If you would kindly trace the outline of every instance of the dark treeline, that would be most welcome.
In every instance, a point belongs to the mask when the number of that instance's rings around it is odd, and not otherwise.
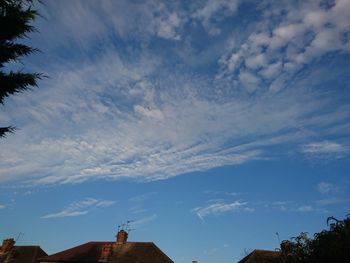
[[[28,33],[35,31],[35,29],[31,24],[38,15],[38,12],[33,7],[33,0],[0,0],[0,104],[4,104],[4,99],[16,93],[21,92],[37,85],[37,81],[41,78],[42,74],[36,73],[24,72],[22,69],[14,71],[6,69],[6,64],[20,61],[21,57],[26,56],[39,50],[35,48],[19,43],[20,39],[27,37]],[[0,129],[0,137],[5,136],[8,132],[13,132],[15,128],[11,125],[3,127],[1,124]]]
[[[303,232],[298,236],[288,241],[282,241],[281,246],[282,262],[291,263],[339,263],[350,262],[350,213],[345,219],[339,220],[333,217],[329,217],[326,222],[329,226],[329,230],[324,230],[315,234],[313,238],[308,237],[307,233]]]

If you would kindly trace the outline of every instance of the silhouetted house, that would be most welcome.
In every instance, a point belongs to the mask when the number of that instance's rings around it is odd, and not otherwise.
[[[2,245],[0,248],[0,263],[37,263],[39,262],[38,258],[46,256],[48,255],[38,246],[15,246],[15,242],[14,239],[4,239]]]
[[[174,262],[152,242],[127,242],[128,233],[124,230],[118,231],[116,242],[89,242],[57,253],[40,259],[40,263],[52,262],[59,263],[63,262],[68,263],[122,263],[172,263]]]
[[[265,250],[254,250],[249,254],[238,262],[239,263],[282,263],[283,261],[282,262],[281,252]]]

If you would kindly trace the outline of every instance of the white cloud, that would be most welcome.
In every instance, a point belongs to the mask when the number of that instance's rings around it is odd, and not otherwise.
[[[0,153],[0,182],[18,182],[36,184],[77,183],[92,180],[114,180],[125,178],[140,180],[159,180],[194,171],[202,171],[225,165],[238,165],[246,162],[299,151],[292,145],[304,145],[300,150],[308,152],[323,149],[335,153],[349,144],[347,137],[338,145],[321,146],[310,142],[315,131],[320,137],[337,134],[347,136],[350,108],[346,105],[335,106],[332,96],[320,96],[303,88],[308,85],[296,85],[277,94],[259,93],[260,89],[266,87],[263,79],[276,79],[270,84],[278,90],[285,81],[284,73],[286,65],[298,67],[298,61],[284,62],[272,48],[266,56],[261,55],[260,48],[264,45],[278,45],[287,39],[296,47],[298,36],[290,38],[285,32],[289,30],[292,35],[300,35],[299,22],[308,16],[306,23],[312,27],[321,27],[320,21],[304,12],[295,16],[297,21],[289,17],[282,17],[280,25],[274,25],[276,36],[270,35],[262,25],[236,50],[231,49],[221,61],[229,72],[240,70],[235,81],[212,80],[212,76],[200,76],[164,66],[171,58],[150,51],[145,43],[133,38],[140,46],[128,56],[119,51],[109,42],[93,56],[81,56],[75,61],[66,60],[59,54],[48,70],[51,79],[42,81],[34,93],[24,93],[14,97],[6,106],[6,122],[15,123],[21,129],[1,142]],[[106,25],[113,28],[122,37],[128,38],[128,34],[142,34],[175,39],[181,35],[181,27],[186,21],[185,15],[174,8],[152,1],[126,4],[131,1],[104,1],[92,10],[90,4],[73,3],[78,15],[69,19],[76,25],[68,30],[59,16],[68,1],[47,4],[59,14],[50,14],[49,18],[56,21],[52,34],[63,43],[71,43],[71,37],[76,42],[96,44],[92,39],[104,37]],[[226,9],[231,16],[237,8],[237,1],[207,1],[199,8],[196,19],[210,20]],[[341,10],[334,9],[343,2],[338,3],[329,12],[341,12],[335,23],[343,28],[347,23]],[[287,50],[285,56],[308,58],[292,48]],[[81,30],[89,30],[88,25],[101,18],[89,32],[74,32]],[[249,94],[239,92],[237,84],[244,85]],[[141,33],[136,25],[144,27]],[[153,22],[161,19],[165,24]],[[275,60],[269,62],[270,54]],[[291,23],[297,25],[288,28]],[[136,19],[135,24],[129,19]],[[322,111],[331,107],[330,111]],[[85,23],[88,17],[91,21]],[[149,23],[144,23],[149,18]]]
[[[70,217],[74,217],[84,215],[89,213],[92,208],[97,207],[108,207],[116,203],[114,202],[116,201],[106,200],[102,200],[91,198],[85,198],[84,200],[72,202],[71,204],[61,211],[56,213],[51,213],[41,217],[46,219],[51,218],[57,218]]]
[[[350,203],[350,198],[346,198],[332,197],[334,198],[330,198],[317,200],[317,204],[326,206],[327,205],[333,205],[345,203]]]
[[[266,18],[258,23],[255,30],[238,46],[230,47],[227,52],[218,62],[223,66],[223,71],[218,76],[225,75],[237,80],[239,80],[250,92],[251,86],[246,86],[240,75],[247,72],[243,65],[251,69],[255,70],[255,82],[259,82],[258,79],[265,80],[268,88],[274,92],[286,88],[285,82],[292,79],[297,72],[305,65],[313,60],[329,52],[337,51],[350,52],[350,41],[343,41],[342,35],[347,34],[350,24],[350,20],[346,12],[350,10],[350,5],[348,0],[337,0],[335,5],[326,10],[320,6],[317,1],[304,1],[300,4],[292,2],[274,3],[270,6],[268,1],[262,1],[261,6],[267,5],[262,10],[263,14]]]
[[[247,208],[242,209],[247,212],[251,212],[251,213],[255,211],[255,208],[245,207]]]
[[[228,203],[222,202],[210,204],[208,206],[202,207],[197,207],[191,210],[191,212],[195,213],[202,221],[205,217],[211,215],[220,215],[228,212],[241,210],[242,208],[246,208],[247,202],[244,202],[236,201],[234,202]]]
[[[241,193],[233,192],[226,192],[225,194],[230,196],[234,196],[241,195]]]
[[[212,256],[218,252],[218,249],[217,248],[213,248],[208,251],[204,251],[205,254],[209,256]]]
[[[68,210],[63,210],[60,212],[56,213],[48,214],[42,217],[43,218],[47,219],[50,218],[55,218],[72,217],[84,215],[88,213],[88,211],[70,211],[70,209],[66,209]]]
[[[74,1],[54,1],[52,2],[48,2],[43,5],[38,5],[40,14],[47,19],[38,19],[39,25],[38,25],[40,33],[43,35],[42,41],[47,44],[44,48],[55,47],[58,45],[70,45],[69,41],[66,43],[62,43],[65,41],[57,41],[57,39],[69,39],[74,41],[82,47],[86,47],[93,42],[103,40],[107,34],[107,28],[102,19],[100,19],[98,10],[92,2]],[[46,26],[49,20],[50,26]],[[51,40],[56,39],[56,42]]]
[[[328,211],[320,206],[320,203],[314,201],[303,204],[298,203],[294,201],[270,201],[268,202],[258,202],[256,203],[257,207],[261,206],[265,208],[265,209],[269,209],[278,210],[282,212],[294,212],[313,213],[325,213]]]
[[[215,19],[222,19],[226,16],[232,15],[236,12],[239,2],[238,0],[207,0],[203,6],[202,6],[192,14],[192,17],[199,20],[210,35],[216,35],[221,33],[220,28],[216,27],[214,23]]]
[[[131,213],[136,214],[143,213],[147,211],[147,209],[142,208],[138,206],[133,206],[135,207],[130,207],[129,210]]]
[[[107,41],[113,33],[125,40],[134,38],[138,40],[147,42],[150,37],[157,37],[170,40],[180,40],[184,22],[182,17],[175,10],[171,10],[166,3],[152,0],[146,1],[132,2],[125,0],[116,1],[106,0],[97,5],[91,1],[60,1],[50,2],[44,5],[40,6],[40,12],[47,20],[41,19],[39,25],[39,31],[44,37],[40,40],[47,45],[43,45],[45,49],[61,45],[66,47],[73,44],[79,46],[83,51],[87,50],[97,44]],[[67,41],[52,41],[57,39],[64,39]],[[50,27],[47,26],[47,21],[50,21]]]
[[[147,83],[143,66],[150,70],[151,66],[144,65],[139,69],[123,64],[115,54],[109,54],[108,58],[103,57],[98,62],[68,73],[64,71],[53,77],[53,84],[57,81],[58,85],[38,91],[37,95],[38,100],[35,106],[29,105],[24,97],[18,96],[18,103],[8,107],[9,115],[17,119],[32,120],[21,125],[22,130],[2,142],[4,146],[0,150],[1,165],[0,170],[0,178],[1,182],[17,180],[30,182],[36,184],[69,183],[77,183],[89,180],[131,178],[143,180],[153,180],[164,179],[191,171],[202,171],[223,165],[235,165],[264,157],[266,153],[264,149],[269,146],[301,141],[308,139],[308,134],[294,127],[305,126],[329,127],[334,122],[338,123],[350,113],[350,109],[342,108],[323,116],[308,117],[306,121],[302,116],[313,114],[329,102],[315,101],[307,93],[300,97],[298,92],[287,92],[272,96],[263,96],[253,102],[243,98],[231,98],[225,101],[209,99],[194,94],[205,87],[194,78],[185,83],[180,79],[162,80],[175,88],[151,92],[155,87],[148,81],[146,92],[142,85],[131,85],[130,83]],[[123,101],[132,105],[131,109],[115,101]],[[288,130],[288,133],[279,134],[281,130]],[[107,99],[103,93],[109,93]],[[25,115],[17,115],[27,111]]]
[[[260,73],[263,77],[268,78],[272,78],[278,75],[281,71],[282,67],[282,63],[280,62],[275,62],[277,63],[272,63],[270,64],[266,67],[260,71]]]
[[[247,66],[252,69],[257,69],[261,67],[266,66],[266,63],[267,59],[265,55],[266,54],[261,53],[260,54],[256,54],[256,56],[253,56],[246,59],[245,62],[246,66]]]
[[[147,200],[153,196],[157,194],[157,192],[150,192],[140,195],[135,196],[131,198],[130,197],[130,201],[137,202],[141,202]]]
[[[130,27],[140,33],[141,36],[147,34],[170,40],[180,40],[182,27],[184,23],[183,19],[175,10],[171,10],[164,2],[152,1],[139,2],[138,4],[132,4],[128,1],[126,1],[128,7],[132,6],[131,14],[120,11],[122,19],[117,19],[115,25],[119,32],[123,32],[122,35],[124,35],[130,32]],[[119,21],[122,20],[124,21],[127,20],[125,16],[129,16],[133,16],[133,22],[129,21],[129,24],[124,24],[124,28],[120,28]],[[107,13],[111,13],[110,12],[107,8]],[[114,9],[116,5],[113,3]],[[116,16],[112,15],[114,17]]]
[[[167,39],[180,40],[181,36],[177,33],[177,30],[181,24],[181,20],[177,14],[176,13],[172,13],[170,14],[165,16],[154,23],[156,28],[155,30],[156,30],[158,36]]]
[[[153,215],[148,216],[131,222],[130,224],[131,228],[140,228],[142,226],[155,220],[158,218],[157,214],[153,214]]]
[[[322,156],[327,155],[327,156],[331,155],[335,157],[340,157],[348,150],[344,146],[338,143],[329,141],[323,141],[319,142],[309,143],[301,146],[301,152],[305,154],[313,156],[318,156],[316,155]]]
[[[135,105],[134,108],[135,112],[137,112],[148,117],[161,120],[164,118],[163,113],[158,109],[151,109],[143,107],[139,105]]]
[[[306,212],[304,213],[313,212],[328,212],[324,209],[322,209],[316,208],[310,205],[303,205],[296,208],[297,213],[298,212]]]
[[[243,85],[248,91],[249,92],[254,92],[257,88],[258,90],[260,80],[253,74],[246,71],[244,71],[239,74],[239,79],[240,81]]]
[[[0,204],[0,209],[2,209],[6,208],[6,205]]]
[[[322,194],[324,194],[333,193],[338,191],[338,187],[337,187],[334,185],[330,183],[324,182],[320,182],[317,186],[318,191]]]

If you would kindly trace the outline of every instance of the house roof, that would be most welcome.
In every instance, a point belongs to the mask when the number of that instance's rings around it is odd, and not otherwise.
[[[40,246],[16,246],[12,249],[14,249],[14,259],[13,263],[35,263],[39,262],[38,258],[42,257],[47,256],[47,253],[40,248]],[[0,263],[1,261],[6,259],[0,257]],[[1,250],[1,245],[0,248]]]
[[[115,246],[114,252],[112,257],[111,262],[126,263],[135,263],[139,262],[146,263],[173,263],[173,261],[157,247],[154,243],[150,242],[127,242],[124,244]],[[49,262],[94,263],[98,262],[101,256],[102,248],[106,245],[112,245],[116,242],[89,242],[63,251],[40,259],[41,262]]]
[[[173,261],[164,253],[152,242],[128,242],[122,245],[117,246],[112,258],[112,263],[117,262],[127,263],[131,262],[136,263],[136,262],[149,263],[173,263]]]
[[[239,263],[280,263],[281,261],[281,253],[276,251],[264,250],[254,250],[249,254],[238,262]]]
[[[41,262],[98,262],[99,259],[101,254],[102,248],[105,244],[111,244],[114,242],[90,242],[56,253],[52,255],[41,258],[40,259]]]

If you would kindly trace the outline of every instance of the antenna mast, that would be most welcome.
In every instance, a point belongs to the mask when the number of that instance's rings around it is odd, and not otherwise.
[[[133,220],[127,220],[125,225],[125,223],[124,223],[120,225],[118,225],[118,233],[121,230],[126,231],[124,232],[130,233],[130,232],[135,230],[131,225],[133,224],[131,223],[135,221]]]
[[[24,233],[23,232],[19,232],[19,233],[15,241],[17,244],[17,242],[22,235],[24,235]]]
[[[278,232],[274,233],[276,234],[278,242],[278,246],[279,245],[281,244],[279,234]]]

